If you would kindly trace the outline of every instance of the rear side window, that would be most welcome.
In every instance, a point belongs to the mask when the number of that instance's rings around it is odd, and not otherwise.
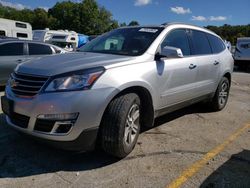
[[[6,44],[0,45],[0,56],[16,56],[23,55],[23,43],[10,43]]]
[[[188,38],[185,29],[178,29],[171,31],[166,37],[163,42],[162,41],[161,48],[162,48],[166,46],[170,46],[172,47],[179,48],[181,49],[184,56],[186,56],[190,55],[190,48]]]
[[[205,33],[200,31],[192,30],[190,30],[190,35],[193,46],[193,50],[192,54],[195,55],[201,55],[212,54],[212,51],[207,37]]]
[[[226,48],[225,45],[222,40],[215,36],[210,34],[207,34],[207,36],[209,40],[212,50],[213,53],[219,53],[221,52]]]
[[[29,45],[29,55],[44,55],[51,54],[53,53],[51,48],[49,47],[51,46],[46,45],[31,43],[27,44]]]

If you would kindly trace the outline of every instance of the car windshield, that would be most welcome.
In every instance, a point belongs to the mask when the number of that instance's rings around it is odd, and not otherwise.
[[[164,28],[160,27],[132,27],[130,28],[122,28],[114,30],[103,35],[99,37],[98,37],[79,49],[79,51],[84,52],[89,52],[100,53],[120,55],[136,56],[141,55],[148,49],[151,44],[161,32]]]

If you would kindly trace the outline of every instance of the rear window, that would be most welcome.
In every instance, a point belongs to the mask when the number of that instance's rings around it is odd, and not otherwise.
[[[205,33],[200,31],[192,30],[190,30],[190,36],[192,41],[193,47],[193,53],[191,54],[196,55],[201,55],[212,54],[212,51],[207,37]]]
[[[0,45],[0,56],[14,56],[23,55],[23,43],[10,43],[6,44]]]
[[[39,40],[43,38],[44,34],[44,32],[42,31],[34,31],[33,34],[33,40]]]
[[[16,22],[16,27],[23,28],[27,28],[27,25],[23,23]]]
[[[51,37],[54,39],[65,39],[67,37],[65,36],[56,35],[56,36]]]
[[[29,43],[29,55],[44,55],[51,54],[53,53],[51,47],[47,45],[37,44],[33,43]]]
[[[224,42],[222,40],[215,36],[210,34],[207,34],[208,39],[210,43],[213,53],[219,53],[221,52],[226,48]]]
[[[240,45],[241,48],[246,49],[250,48],[250,43],[244,43]]]

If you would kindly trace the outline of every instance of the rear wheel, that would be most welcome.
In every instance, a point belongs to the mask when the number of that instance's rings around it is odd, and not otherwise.
[[[223,77],[219,84],[219,85],[214,96],[212,100],[211,107],[212,105],[213,110],[218,111],[222,110],[226,105],[228,100],[229,93],[230,87],[230,83],[228,79],[229,78]]]
[[[102,148],[108,153],[118,158],[122,158],[128,155],[133,149],[137,141],[139,135],[140,129],[140,100],[138,96],[133,93],[129,93],[131,94],[126,94],[118,97],[113,100],[109,105],[106,110],[103,118],[101,127],[102,133]]]

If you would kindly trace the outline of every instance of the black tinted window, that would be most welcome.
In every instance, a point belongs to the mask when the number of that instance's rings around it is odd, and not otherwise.
[[[23,43],[10,43],[6,44],[0,45],[0,56],[10,56],[23,55]]]
[[[6,35],[5,31],[1,30],[0,31],[0,36],[6,36]]]
[[[187,37],[186,30],[182,29],[176,29],[178,30],[171,31],[164,40],[161,45],[162,48],[166,46],[169,46],[179,48],[181,49],[184,56],[190,55],[190,49],[189,42]]]
[[[29,43],[29,55],[39,55],[52,54],[52,48],[51,50],[50,46],[46,45],[31,43]]]
[[[222,52],[225,48],[225,46],[222,40],[217,37],[210,34],[207,34],[209,40],[213,53],[218,53]]]
[[[17,37],[26,38],[28,38],[28,34],[24,33],[17,33]]]
[[[210,54],[212,53],[211,48],[209,42],[205,33],[203,32],[192,30],[191,29],[190,34],[192,40],[193,48],[193,55],[201,55]]]
[[[27,28],[27,25],[22,23],[16,22],[16,27],[23,28]]]

